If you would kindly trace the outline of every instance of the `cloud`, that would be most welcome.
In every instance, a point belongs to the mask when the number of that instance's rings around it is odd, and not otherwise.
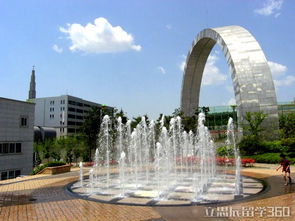
[[[215,85],[222,84],[225,80],[226,82],[227,77],[225,74],[221,73],[220,69],[216,66],[216,62],[219,58],[215,55],[209,55],[204,71],[202,82],[203,85]]]
[[[118,26],[112,26],[108,21],[108,20],[102,17],[100,17],[95,19],[93,24],[89,23],[84,26],[80,24],[68,24],[66,28],[60,26],[59,30],[67,35],[71,42],[70,51],[81,51],[87,53],[113,53],[126,51],[130,50],[141,51],[141,45],[135,45],[133,36],[125,31],[122,27]]]
[[[264,16],[268,16],[274,14],[275,14],[275,17],[277,17],[281,14],[279,12],[282,6],[283,2],[283,0],[266,0],[262,8],[256,9],[253,11],[257,14],[264,15]]]
[[[157,68],[162,74],[166,74],[166,70],[161,66],[158,66]]]
[[[295,77],[291,75],[287,75],[286,73],[288,69],[285,65],[270,61],[268,61],[268,64],[271,70],[274,81],[274,83],[277,88],[283,86],[290,86],[294,84],[295,82]]]
[[[53,50],[58,53],[62,53],[63,52],[63,48],[62,48],[57,45],[55,43],[52,47]]]
[[[287,70],[287,66],[285,66],[281,64],[270,61],[268,61],[268,64],[271,70],[273,76],[279,76],[284,75]]]
[[[278,80],[274,80],[274,81],[276,87],[285,86],[289,86],[293,85],[293,84],[295,81],[295,77],[291,75],[288,75],[283,78]]]
[[[182,61],[178,66],[181,71],[184,72],[186,61],[186,57],[187,56],[183,55],[181,56],[183,60]]]
[[[165,27],[169,30],[173,29],[172,28],[172,25],[171,24],[167,24]]]
[[[227,105],[236,105],[236,101],[235,98],[230,98],[228,102],[227,101]]]
[[[227,77],[225,74],[221,73],[220,69],[216,66],[215,62],[219,59],[218,57],[215,52],[215,54],[209,56],[206,63],[203,75],[202,84],[203,85],[217,85],[222,84],[225,80],[226,82]],[[181,71],[185,71],[184,70],[186,62],[186,56],[183,55],[183,61],[179,64],[179,68]]]

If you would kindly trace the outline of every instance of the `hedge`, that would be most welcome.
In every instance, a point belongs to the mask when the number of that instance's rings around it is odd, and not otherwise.
[[[66,163],[62,161],[52,161],[38,166],[35,168],[31,174],[34,175],[38,173],[42,170],[47,167],[52,167],[65,165]]]
[[[264,163],[279,164],[280,160],[281,160],[280,155],[282,153],[263,153],[265,154],[261,154],[249,156],[243,156],[243,158],[249,158],[256,159],[254,160],[258,163]],[[293,164],[295,163],[295,158],[291,158],[287,156],[287,159],[289,159],[292,165]]]

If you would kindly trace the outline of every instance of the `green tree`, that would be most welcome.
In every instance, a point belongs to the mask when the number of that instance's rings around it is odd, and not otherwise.
[[[102,117],[103,111],[105,112],[106,108],[103,108],[101,109],[97,107],[93,107],[89,112],[88,115],[84,121],[84,122],[81,127],[83,136],[85,137],[86,143],[89,149],[87,152],[88,152],[88,160],[91,160],[91,150],[96,149],[97,147],[97,137],[100,130],[100,126],[102,122]],[[68,153],[72,152],[71,151],[69,148]]]
[[[248,121],[242,126],[244,127],[244,131],[246,134],[242,139],[239,145],[241,152],[244,155],[252,155],[262,153],[264,148],[262,142],[262,131],[263,133],[264,129],[262,126],[262,124],[267,115],[261,112],[247,112],[245,116],[245,120]]]
[[[285,138],[295,138],[295,113],[289,113],[287,114],[282,114],[279,119],[279,125],[281,132],[282,137]]]
[[[246,133],[253,136],[259,140],[261,139],[261,133],[264,129],[262,126],[262,124],[267,115],[261,112],[247,112],[245,116],[245,120],[248,122],[245,124],[244,125],[244,129]]]

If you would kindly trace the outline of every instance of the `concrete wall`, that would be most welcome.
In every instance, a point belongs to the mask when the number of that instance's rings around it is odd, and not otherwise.
[[[34,119],[34,109],[35,105],[31,103],[13,100],[4,98],[0,98],[0,143],[21,143],[21,153],[0,153],[0,176],[2,171],[17,170],[21,170],[22,175],[30,174],[32,170],[33,166],[33,137],[34,133],[33,129]],[[21,117],[27,117],[27,126],[21,126]]]

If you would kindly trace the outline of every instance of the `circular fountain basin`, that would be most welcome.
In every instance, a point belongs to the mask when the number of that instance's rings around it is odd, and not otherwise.
[[[235,175],[216,175],[207,186],[203,193],[198,193],[198,181],[194,182],[191,176],[184,177],[175,183],[165,186],[168,183],[157,183],[157,179],[152,174],[148,184],[143,182],[145,175],[142,173],[138,180],[137,184],[130,180],[124,184],[120,184],[118,177],[118,174],[111,174],[110,186],[106,187],[105,176],[99,176],[95,185],[90,185],[88,177],[83,180],[83,188],[79,181],[71,183],[67,186],[67,190],[76,197],[80,197],[84,199],[106,203],[145,206],[179,206],[200,205],[216,203],[223,203],[248,198],[262,192],[266,188],[260,180],[249,177],[241,176],[241,195],[235,196]]]

